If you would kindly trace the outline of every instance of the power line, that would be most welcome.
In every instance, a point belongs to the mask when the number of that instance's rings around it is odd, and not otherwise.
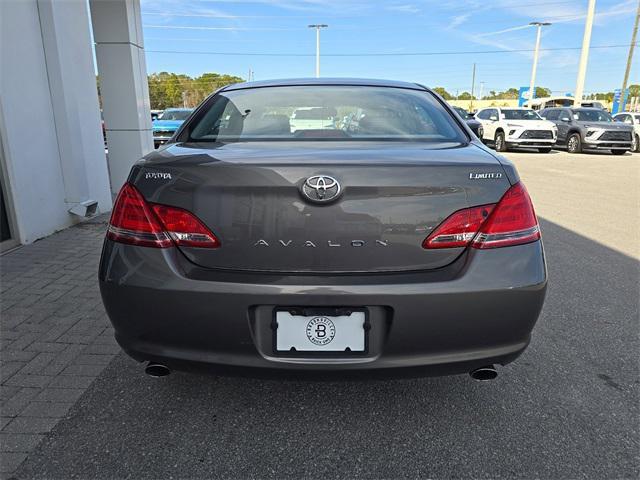
[[[498,49],[493,50],[446,51],[416,52],[380,52],[358,53],[333,53],[323,54],[323,56],[334,57],[386,57],[409,56],[437,56],[456,55],[479,54],[493,54],[520,53],[533,52],[533,49],[514,49],[510,50]],[[312,53],[281,53],[259,52],[223,52],[201,51],[171,50],[145,50],[146,53],[171,54],[209,55],[226,56],[254,56],[277,57],[305,57],[316,56]],[[565,51],[580,50],[582,47],[557,47],[540,49],[538,51]],[[626,48],[631,44],[615,44],[613,45],[607,45],[591,46],[591,49]]]
[[[545,1],[534,3],[522,4],[517,1],[510,3],[501,3],[501,8],[516,7],[520,8],[524,7],[563,4],[575,4],[576,0],[554,0],[550,1]],[[294,15],[239,15],[215,13],[208,14],[204,13],[203,16],[218,16],[223,17],[228,16],[239,17],[262,18],[280,17],[291,18],[307,18],[316,14]],[[362,14],[345,15],[325,14],[326,18],[337,18],[339,17],[352,18],[356,17],[361,18]],[[209,3],[214,3],[218,4],[223,3],[237,3],[237,0],[209,0]],[[151,14],[172,15],[172,12],[166,11],[147,12],[143,11],[143,14]],[[244,4],[253,3],[264,3],[260,1],[245,1]],[[199,0],[200,3],[206,3],[208,0]],[[436,9],[439,5],[435,5]]]
[[[144,24],[143,27],[153,29],[219,31],[298,31],[304,29],[304,27],[295,27],[279,26],[267,27],[202,25],[170,25]],[[430,22],[412,25],[371,25],[367,26],[357,25],[336,25],[335,30],[356,31],[395,30],[423,29],[428,26],[437,27],[442,23]],[[546,20],[558,23],[562,23],[568,21],[579,20],[585,17],[586,13],[576,13],[578,14],[560,15],[556,15],[548,17],[541,17]],[[503,21],[497,21],[488,22],[482,21],[483,25],[489,24],[506,23]],[[216,18],[232,20],[234,17],[216,17]],[[482,35],[483,31],[477,34]],[[187,16],[190,14],[183,14],[182,15]]]

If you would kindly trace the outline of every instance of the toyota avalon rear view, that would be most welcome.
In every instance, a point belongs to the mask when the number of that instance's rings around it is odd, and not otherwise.
[[[526,349],[546,294],[546,267],[538,222],[528,193],[512,163],[485,147],[441,98],[421,85],[400,82],[344,79],[305,79],[238,84],[220,89],[192,113],[169,143],[136,163],[116,200],[103,249],[99,277],[102,297],[120,346],[155,376],[200,365],[230,372],[442,374],[471,373],[476,379],[494,378],[494,365],[510,363]]]

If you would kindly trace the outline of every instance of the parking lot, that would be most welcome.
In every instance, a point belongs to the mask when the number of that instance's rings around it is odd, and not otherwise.
[[[420,477],[443,478],[477,477],[488,478],[637,478],[640,473],[638,292],[640,250],[639,211],[640,154],[619,155],[509,152],[533,198],[542,225],[549,272],[548,297],[528,350],[514,363],[500,369],[498,380],[479,384],[467,376],[346,382],[286,381],[215,377],[211,375],[178,373],[159,380],[144,376],[141,366],[117,351],[100,302],[95,275],[106,217],[64,231],[2,256],[3,419],[1,428],[4,478],[363,478]]]

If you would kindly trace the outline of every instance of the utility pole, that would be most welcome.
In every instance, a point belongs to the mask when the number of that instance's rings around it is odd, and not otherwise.
[[[595,8],[596,0],[589,0],[582,47],[577,80],[574,98],[574,105],[579,107],[583,95],[586,71],[589,53],[591,35],[595,12]]]
[[[480,87],[478,99],[480,102],[482,99],[484,86],[485,82],[483,81],[481,82],[480,83]]]
[[[473,63],[472,78],[471,93],[471,97],[469,111],[472,112],[473,110],[473,102],[475,86],[476,65],[476,63]]]
[[[623,111],[623,107],[625,106],[627,85],[630,73],[634,51],[640,19],[640,0],[638,0],[638,7],[634,24],[626,68],[623,81],[621,93],[620,107],[620,111]]]
[[[548,26],[552,24],[548,22],[531,22],[530,25],[537,27],[537,31],[535,48],[531,75],[529,91],[529,107],[532,107],[532,102],[535,95],[535,84],[539,51],[541,36],[541,31],[543,26]]]
[[[320,75],[320,31],[322,28],[326,28],[329,26],[326,24],[312,24],[307,27],[316,29],[316,66],[315,75],[317,79]]]

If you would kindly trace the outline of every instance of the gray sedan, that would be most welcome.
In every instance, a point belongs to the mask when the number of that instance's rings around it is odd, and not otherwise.
[[[201,365],[228,373],[370,374],[413,375],[469,373],[482,381],[496,377],[496,365],[506,365],[525,351],[544,301],[547,277],[539,225],[528,193],[512,163],[485,147],[446,103],[426,87],[405,82],[344,79],[305,79],[238,84],[222,89],[208,99],[190,116],[163,151],[153,152],[135,164],[116,201],[104,245],[99,274],[102,297],[119,343],[131,357],[147,363],[146,372],[156,376]],[[357,127],[348,128],[339,121],[318,125],[292,125],[289,118],[296,110],[322,107],[338,113],[337,118],[358,118]]]

